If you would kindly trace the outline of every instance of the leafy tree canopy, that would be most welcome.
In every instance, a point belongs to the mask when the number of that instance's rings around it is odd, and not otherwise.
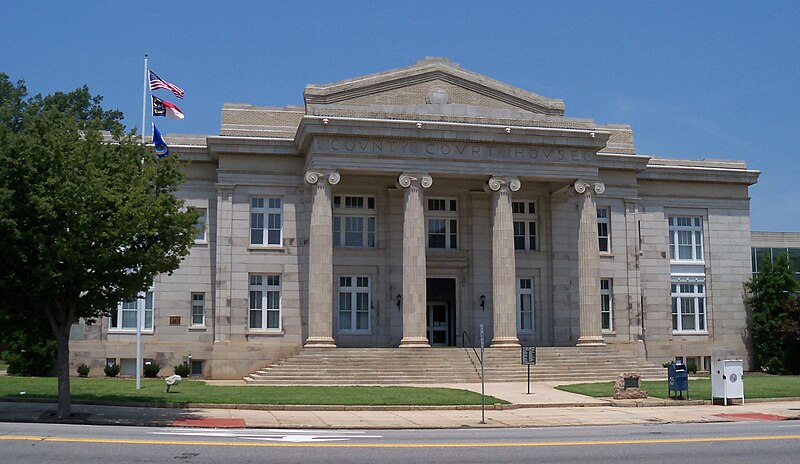
[[[70,92],[29,98],[23,82],[12,83],[6,74],[0,74],[0,248],[0,260],[4,263],[0,280],[0,318],[23,320],[47,318],[58,345],[57,373],[59,377],[59,394],[66,388],[68,414],[68,342],[71,325],[80,317],[90,321],[107,314],[119,301],[129,299],[148,288],[156,275],[170,272],[177,268],[193,242],[197,212],[186,209],[174,192],[183,180],[180,161],[174,157],[158,160],[151,150],[137,142],[134,133],[124,133],[121,112],[104,110],[101,105],[102,97],[92,96],[86,86]],[[65,414],[59,403],[59,416]]]
[[[787,373],[787,350],[789,345],[781,330],[781,326],[789,315],[789,302],[794,299],[798,284],[794,277],[787,254],[783,253],[773,261],[766,260],[759,265],[759,271],[746,285],[750,295],[747,301],[752,311],[750,330],[753,346],[754,367],[769,372],[778,374]]]

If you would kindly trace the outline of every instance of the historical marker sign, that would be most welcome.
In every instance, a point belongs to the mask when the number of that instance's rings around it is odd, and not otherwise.
[[[528,347],[522,346],[522,365],[536,365],[536,347]]]

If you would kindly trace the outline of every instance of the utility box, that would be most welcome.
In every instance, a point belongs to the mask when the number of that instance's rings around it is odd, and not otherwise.
[[[668,396],[669,398],[674,391],[675,395],[676,400],[679,394],[683,398],[683,391],[686,391],[686,398],[689,399],[688,386],[688,369],[682,362],[670,363],[668,369]]]
[[[730,399],[741,399],[744,405],[743,368],[743,362],[740,360],[733,360],[713,359],[711,376],[712,404],[715,399],[723,398],[723,405],[727,405]]]

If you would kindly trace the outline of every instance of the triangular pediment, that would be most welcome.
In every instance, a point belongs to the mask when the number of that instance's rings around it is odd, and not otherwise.
[[[323,114],[326,108],[348,109],[355,112],[440,114],[461,113],[478,116],[528,114],[564,117],[564,105],[562,100],[548,98],[464,69],[446,59],[428,57],[411,66],[345,80],[329,84],[311,84],[306,87],[303,97],[310,114]]]

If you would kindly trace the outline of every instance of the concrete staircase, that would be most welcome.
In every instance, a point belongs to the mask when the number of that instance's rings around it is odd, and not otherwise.
[[[249,384],[294,385],[326,385],[425,383],[448,383],[479,382],[480,378],[471,361],[462,348],[448,347],[446,348],[337,348],[333,349],[319,348],[306,348],[294,356],[251,374],[243,379]]]
[[[244,377],[247,384],[282,385],[320,385],[466,383],[480,382],[480,364],[471,348],[446,347],[425,349],[373,348],[305,348],[295,355]],[[593,347],[537,347],[537,365],[531,367],[531,381],[574,381],[584,382],[614,380],[620,372],[638,371],[646,379],[662,379],[666,377],[666,369],[658,365],[639,360],[611,346]],[[527,367],[521,364],[520,349],[487,348],[485,352],[485,382],[511,382],[526,381]]]
[[[537,347],[537,364],[531,366],[531,381],[573,382],[590,382],[615,380],[620,372],[639,372],[644,380],[666,379],[667,370],[660,365],[639,359],[612,346],[611,345],[586,347]],[[519,349],[489,349],[485,351],[484,362],[486,382],[504,382],[527,381],[527,366],[521,365],[521,354]],[[480,370],[480,364],[470,349],[471,357],[476,368]]]

